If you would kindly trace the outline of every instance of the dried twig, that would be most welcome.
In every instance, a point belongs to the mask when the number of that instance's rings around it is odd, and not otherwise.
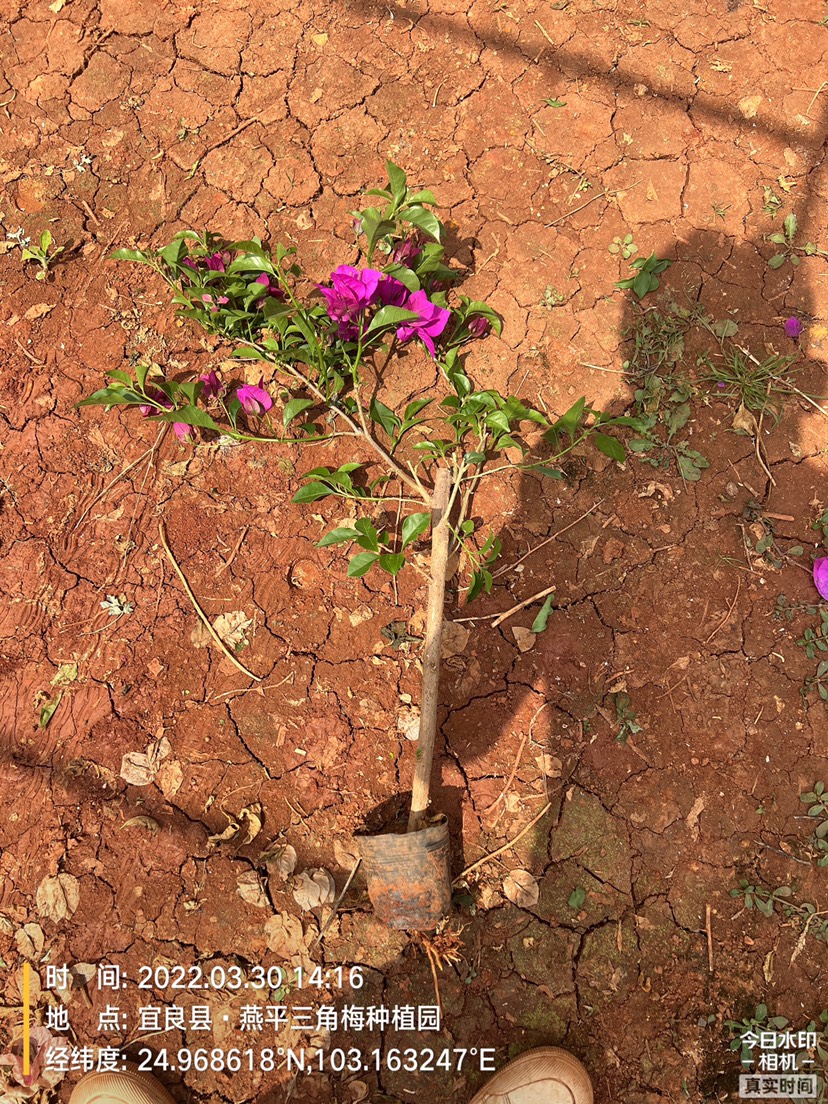
[[[463,871],[453,880],[452,885],[456,885],[475,869],[489,861],[497,857],[514,846],[535,824],[545,816],[552,806],[552,802],[548,802],[545,806],[521,831],[514,839],[492,852],[484,856],[472,864]]]
[[[215,630],[206,615],[201,608],[183,572],[176,560],[169,546],[163,521],[159,520],[159,537],[166,554],[182,583],[194,609],[215,643],[235,667],[248,677],[257,682],[261,682],[261,677],[256,675],[247,669],[233,654]]]
[[[227,560],[223,561],[217,569],[214,577],[218,577],[222,572],[230,567],[235,558],[238,553],[247,533],[250,529],[250,525],[246,525],[243,529]]]
[[[92,501],[75,524],[75,530],[81,524],[95,505],[122,479],[145,459],[152,456],[159,446],[163,437],[170,427],[168,422],[161,429],[153,445],[138,458],[125,467]]]
[[[358,857],[351,870],[344,886],[333,906],[329,917],[315,938],[309,946],[309,950],[313,947],[322,939],[336,915],[356,873],[361,863],[362,859]]]
[[[739,596],[741,585],[740,577],[737,581],[737,590],[725,616],[718,626],[714,630],[707,639],[703,642],[705,646],[709,643],[728,622],[732,614]]]
[[[492,627],[497,627],[510,617],[530,605],[554,592],[556,585],[553,585],[533,595],[510,609],[499,615],[492,621]]]
[[[602,499],[596,502],[592,507],[575,520],[553,534],[537,545],[532,548],[513,564],[499,568],[492,577],[497,578],[508,571],[513,570],[528,557],[538,551],[549,543],[557,539],[591,514],[605,501]]]
[[[712,911],[709,902],[706,906],[706,927],[708,951],[708,965],[710,974],[714,971],[714,949],[712,933]]]

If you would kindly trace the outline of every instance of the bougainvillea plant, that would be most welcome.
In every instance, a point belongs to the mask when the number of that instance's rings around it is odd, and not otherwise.
[[[208,232],[181,231],[159,251],[120,249],[111,256],[149,266],[170,285],[178,314],[232,344],[231,358],[256,362],[256,382],[212,369],[194,378],[174,378],[153,364],[109,371],[110,383],[78,405],[132,406],[152,422],[171,423],[182,443],[204,438],[336,448],[343,437],[355,437],[356,458],[338,466],[319,466],[305,472],[293,501],[306,504],[333,497],[356,503],[358,518],[323,535],[318,547],[349,543],[355,546],[347,574],[358,579],[375,566],[395,576],[403,568],[414,543],[429,527],[436,470],[447,466],[451,474],[451,538],[465,556],[468,600],[492,587],[491,566],[501,550],[497,536],[481,532],[469,509],[480,480],[510,468],[561,479],[561,457],[588,439],[610,458],[624,460],[624,448],[606,429],[634,422],[593,409],[583,398],[554,420],[523,399],[476,386],[466,369],[467,346],[502,328],[498,315],[486,303],[472,300],[456,290],[464,272],[446,262],[444,225],[432,210],[437,204],[430,190],[411,191],[403,170],[388,161],[388,188],[369,191],[380,203],[353,213],[358,252],[353,264],[340,264],[322,284],[309,280],[294,259],[295,249],[278,244],[271,250],[257,238],[229,243]],[[396,411],[382,401],[383,380],[396,353],[419,344],[438,367],[438,381],[432,396],[412,398]],[[532,448],[522,438],[522,427],[534,428]],[[383,509],[389,500],[402,507],[394,512]]]

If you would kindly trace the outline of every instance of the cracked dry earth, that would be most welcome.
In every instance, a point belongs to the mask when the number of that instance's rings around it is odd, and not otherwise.
[[[741,340],[757,351],[790,351],[780,321],[792,313],[806,320],[801,389],[824,395],[827,267],[819,256],[771,271],[766,236],[794,209],[806,240],[826,242],[826,8],[814,0],[535,3],[531,0],[294,1],[71,0],[63,6],[5,0],[0,46],[0,167],[4,237],[19,226],[71,246],[43,284],[12,247],[2,258],[2,393],[2,840],[0,896],[4,1042],[19,1030],[21,963],[114,962],[134,981],[144,963],[362,964],[365,1004],[434,1003],[428,959],[375,920],[358,880],[321,945],[308,950],[320,918],[300,913],[283,879],[258,856],[276,838],[295,846],[300,869],[326,866],[344,886],[351,833],[370,809],[409,784],[414,752],[395,727],[403,695],[419,700],[416,652],[389,648],[380,628],[423,611],[418,578],[347,580],[343,555],[314,547],[322,526],[291,503],[294,470],[312,465],[290,449],[183,447],[136,418],[73,408],[130,356],[193,373],[225,355],[173,318],[158,280],[106,258],[112,246],[159,243],[184,226],[297,243],[306,270],[318,280],[354,254],[348,210],[390,157],[441,199],[471,296],[488,299],[504,318],[503,338],[482,343],[469,364],[476,379],[536,396],[558,414],[582,394],[619,410],[630,398],[622,374],[627,301],[613,286],[627,269],[606,247],[631,232],[641,252],[674,258],[659,295],[698,299],[712,317],[738,319]],[[498,1062],[534,1044],[563,1043],[587,1064],[600,1101],[732,1101],[738,1068],[722,1020],[749,1014],[759,999],[801,1028],[824,1008],[825,944],[809,937],[791,965],[799,928],[740,910],[728,893],[742,876],[825,906],[824,876],[808,855],[799,794],[827,775],[824,706],[799,692],[813,665],[795,643],[807,619],[774,620],[775,598],[812,602],[810,577],[789,559],[781,570],[744,555],[744,508],[752,497],[775,514],[778,543],[814,549],[813,520],[828,503],[824,416],[790,401],[779,424],[762,431],[771,484],[749,439],[731,432],[732,406],[698,402],[687,432],[711,463],[697,484],[643,465],[577,458],[563,483],[517,478],[482,491],[475,511],[502,534],[506,566],[566,528],[502,576],[472,614],[494,614],[555,583],[557,609],[530,651],[520,652],[512,628],[532,625],[532,608],[494,628],[484,619],[444,667],[434,804],[450,816],[454,872],[512,839],[548,802],[552,809],[509,851],[477,870],[457,909],[463,958],[440,974],[445,1028],[416,1045],[494,1046]],[[254,1074],[163,1073],[176,1099],[283,1101],[468,1101],[482,1081],[474,1072],[318,1074],[292,1085],[284,1069]],[[243,661],[264,678],[255,689],[214,650],[193,647],[194,613],[157,540],[162,517],[175,555],[209,616],[242,609],[253,621]],[[266,1045],[273,1032],[240,1039],[238,993],[183,995],[175,1004],[211,1003],[218,1027],[209,1046]],[[135,1044],[136,1030],[98,1031],[105,994],[91,986],[91,1009],[75,994],[69,1012],[80,1044]],[[57,922],[37,909],[40,882],[61,872],[79,881],[76,912]],[[121,758],[164,736],[171,750],[148,786],[120,779]],[[540,879],[538,904],[520,909],[502,895],[504,874],[520,866]],[[251,843],[208,841],[258,801],[265,827]],[[333,1045],[411,1046],[410,1032],[334,1033]],[[78,665],[47,728],[37,718],[62,664]],[[642,730],[619,744],[613,693],[625,689]],[[205,1045],[197,1033],[173,1029],[148,1041],[155,1048]],[[264,896],[242,899],[237,879],[267,869]],[[112,620],[99,607],[106,594],[124,595],[135,611]],[[288,1003],[353,1002],[354,993],[291,994]],[[411,357],[410,391],[432,382],[428,362]],[[782,198],[781,216],[771,222],[765,186]],[[139,1003],[134,985],[120,1001],[129,1018]],[[452,591],[448,618],[467,615]],[[55,1090],[66,1100],[76,1073]]]

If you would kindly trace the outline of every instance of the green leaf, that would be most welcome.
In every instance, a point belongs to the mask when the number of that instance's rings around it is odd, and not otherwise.
[[[303,398],[296,398],[291,400],[285,405],[283,415],[283,424],[285,428],[301,413],[314,405],[314,400]]]
[[[437,205],[437,201],[433,193],[429,189],[424,189],[409,196],[407,201],[411,204],[422,204],[426,203],[432,205]]]
[[[585,901],[586,897],[586,892],[582,887],[578,886],[573,890],[568,899],[568,906],[574,910],[579,910]]]
[[[291,500],[294,503],[307,503],[316,501],[333,493],[331,486],[318,482],[312,482],[304,486],[295,494]]]
[[[76,404],[78,407],[98,405],[137,404],[142,404],[147,402],[146,398],[134,391],[119,387],[108,387],[95,392],[90,396]]]
[[[355,540],[360,534],[354,529],[343,527],[339,527],[326,534],[320,541],[316,543],[316,548],[322,548],[327,547],[347,541]]]
[[[405,172],[390,160],[386,160],[385,165],[394,199],[397,205],[401,204],[407,192],[407,178]]]
[[[405,557],[403,553],[384,553],[379,556],[378,564],[381,568],[395,577],[405,565]]]
[[[350,578],[360,578],[365,575],[380,557],[375,553],[369,552],[363,552],[356,555],[350,560],[347,575]]]
[[[402,525],[402,549],[406,548],[423,533],[428,529],[431,519],[430,513],[426,512],[411,514],[405,518]]]
[[[535,618],[530,629],[534,633],[540,633],[545,631],[555,597],[554,593],[547,596],[540,611]]]
[[[484,569],[474,572],[467,596],[467,603],[472,601],[483,591],[490,594],[493,581],[493,575]]]
[[[388,435],[389,437],[394,438],[401,425],[399,417],[387,406],[377,399],[373,399],[369,409],[369,414],[372,420],[380,424]]]
[[[418,319],[420,317],[417,313],[397,306],[387,305],[379,309],[365,332],[365,336],[389,326],[398,326],[406,322]]]
[[[553,98],[545,98],[544,103],[549,106],[555,108],[561,108],[566,106],[566,102]]]
[[[370,520],[363,518],[358,520],[354,523],[354,527],[361,536],[357,538],[357,543],[362,547],[371,552],[379,552],[379,543],[377,531]]]
[[[698,481],[701,477],[701,471],[696,461],[693,457],[685,455],[679,455],[677,459],[677,464],[679,471],[685,480],[692,482]],[[709,466],[705,460],[704,467]]]
[[[207,412],[197,406],[186,406],[175,410],[166,411],[158,416],[148,419],[152,421],[175,423],[182,423],[191,426],[205,428],[220,432],[221,428]]]
[[[422,207],[414,206],[405,209],[400,215],[403,219],[426,233],[437,242],[441,242],[443,228],[439,219],[431,212]]]
[[[63,694],[59,693],[52,701],[46,703],[41,709],[39,715],[39,725],[40,729],[44,729],[48,726],[62,699]]]
[[[658,282],[647,272],[641,271],[634,279],[631,287],[640,300],[653,289],[653,285],[658,286]]]
[[[138,263],[150,264],[151,262],[148,254],[138,250],[122,248],[114,251],[109,256],[109,260],[123,260]]]
[[[597,431],[593,437],[593,441],[597,449],[612,459],[621,462],[625,460],[626,453],[621,443],[615,438]]]
[[[738,331],[738,325],[734,320],[727,319],[714,322],[711,328],[718,337],[723,339],[734,336]]]
[[[776,254],[769,259],[768,264],[771,269],[777,269],[783,265],[786,259],[786,254]]]
[[[798,223],[796,215],[792,212],[784,219],[783,226],[785,235],[788,241],[791,242],[796,234]]]
[[[772,243],[779,245],[786,245],[786,239],[784,234],[778,232],[770,235],[768,240]]]

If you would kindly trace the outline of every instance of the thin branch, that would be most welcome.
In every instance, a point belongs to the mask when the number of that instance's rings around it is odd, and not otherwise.
[[[530,605],[554,592],[556,585],[553,585],[530,597],[495,618],[492,623],[492,627],[497,627],[510,617]]]
[[[531,549],[513,564],[504,566],[494,573],[494,579],[515,568],[531,555],[558,538],[578,524],[598,508],[603,503],[604,499],[600,499],[593,506],[578,518]]]
[[[552,802],[548,802],[545,806],[521,831],[515,838],[496,850],[484,856],[472,864],[463,871],[453,880],[452,885],[456,885],[475,869],[489,861],[497,857],[517,844],[522,837],[552,808]]]
[[[334,904],[330,915],[325,923],[315,938],[309,946],[309,950],[313,947],[322,939],[336,915],[356,873],[362,861],[361,857],[358,857],[350,872],[345,884]]]
[[[221,651],[240,672],[257,682],[263,681],[261,677],[254,674],[245,667],[233,654],[217,633],[199,604],[182,570],[176,560],[170,548],[167,538],[163,520],[159,520],[159,535],[161,543],[187,594],[197,614],[212,638]]]
[[[163,437],[169,428],[169,422],[161,428],[154,444],[137,459],[132,462],[117,475],[92,501],[72,528],[77,529],[87,516],[93,507],[122,479],[145,459],[152,456],[160,444]]]

